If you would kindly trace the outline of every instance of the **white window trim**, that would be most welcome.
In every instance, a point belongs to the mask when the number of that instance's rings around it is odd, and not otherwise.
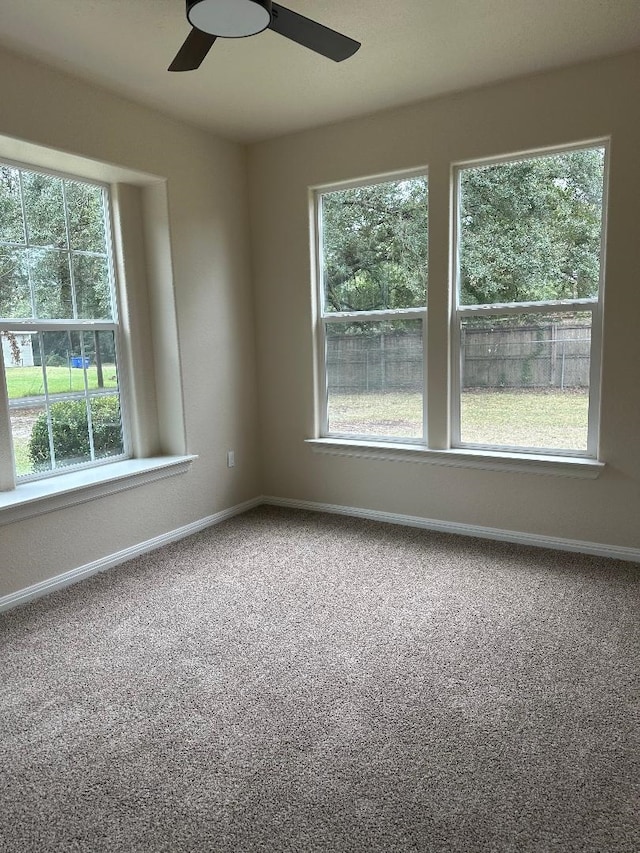
[[[197,456],[187,455],[124,460],[82,469],[38,480],[21,483],[13,490],[0,492],[0,526],[6,524],[76,505],[151,482],[187,472]]]
[[[451,378],[450,416],[451,450],[473,450],[534,455],[542,454],[552,459],[586,458],[597,461],[599,448],[600,382],[602,353],[601,348],[606,251],[610,142],[607,137],[575,144],[505,156],[454,164],[452,173],[453,199],[452,244],[454,255],[453,305],[450,334]],[[460,177],[463,170],[510,163],[597,148],[604,148],[602,211],[600,243],[601,247],[600,273],[597,297],[571,300],[551,300],[538,302],[500,303],[464,305],[459,302],[460,244]],[[461,440],[461,348],[460,321],[466,316],[502,316],[523,314],[567,313],[584,310],[591,314],[590,375],[586,453],[571,450],[526,448],[468,443]]]
[[[450,247],[454,277],[449,301],[450,339],[448,359],[451,365],[448,421],[451,434],[450,446],[446,449],[435,449],[428,446],[428,394],[427,375],[428,343],[427,308],[387,311],[325,313],[322,262],[322,225],[320,199],[323,194],[389,180],[429,175],[427,166],[405,172],[396,172],[310,188],[310,212],[312,216],[312,257],[315,340],[315,411],[316,435],[304,441],[312,452],[340,456],[423,463],[445,466],[594,479],[602,473],[606,465],[598,457],[598,442],[600,403],[601,349],[606,251],[610,146],[609,137],[480,160],[461,161],[452,165],[451,224]],[[604,163],[600,277],[598,298],[587,299],[463,306],[458,305],[458,237],[459,175],[463,168],[516,161],[523,159],[590,148],[603,147],[605,151]],[[551,309],[555,314],[585,309],[592,314],[591,352],[598,356],[591,358],[587,454],[572,451],[474,445],[460,444],[459,389],[459,323],[462,316],[478,316],[500,313],[548,313]],[[423,319],[424,359],[424,438],[401,442],[394,438],[329,433],[327,416],[328,394],[326,363],[326,324],[332,322],[385,319],[390,316],[419,316]]]
[[[519,453],[506,450],[466,448],[455,448],[444,450],[435,450],[420,444],[401,443],[394,441],[361,440],[353,438],[324,437],[304,440],[308,447],[315,453],[340,456],[427,464],[454,467],[560,476],[587,479],[596,479],[604,469],[604,463],[587,457],[547,455],[543,453]]]
[[[593,339],[590,348],[590,379],[594,382],[589,391],[589,410],[587,424],[587,443],[586,454],[579,450],[552,449],[531,447],[525,448],[514,446],[464,442],[461,438],[461,411],[460,407],[462,390],[461,380],[462,374],[461,355],[461,320],[466,317],[483,315],[497,317],[521,314],[552,314],[572,313],[577,310],[591,314],[591,330],[599,321],[598,309],[599,300],[595,299],[569,301],[552,301],[533,303],[509,303],[500,305],[460,306],[453,314],[451,333],[451,356],[452,360],[451,381],[451,449],[479,449],[500,452],[530,454],[540,454],[553,458],[582,457],[592,459],[597,459],[598,441],[597,417],[592,414],[599,411],[599,370],[594,380],[593,361],[599,366],[599,359],[593,359],[594,346]]]
[[[317,312],[317,348],[316,352],[317,392],[317,417],[320,438],[355,440],[372,443],[379,441],[388,444],[397,444],[397,439],[368,434],[364,436],[329,431],[328,410],[328,374],[326,368],[326,349],[327,345],[326,326],[332,323],[379,321],[390,319],[420,320],[422,325],[424,390],[423,395],[423,435],[407,442],[422,447],[427,446],[427,400],[426,387],[427,353],[427,305],[412,308],[333,312],[325,312],[324,278],[322,245],[323,241],[323,229],[321,199],[323,195],[342,190],[368,186],[372,184],[420,178],[428,179],[428,169],[424,167],[407,171],[396,172],[335,184],[319,186],[312,189],[312,203],[311,207],[313,218],[312,228],[313,238],[314,301]]]
[[[333,312],[319,317],[320,358],[319,374],[322,378],[322,392],[320,411],[321,436],[331,438],[338,438],[393,442],[397,442],[397,439],[374,435],[370,433],[360,436],[353,433],[343,434],[338,431],[328,431],[328,374],[326,368],[326,348],[327,344],[326,327],[333,323],[379,321],[391,319],[421,320],[423,347],[423,376],[426,377],[427,327],[427,311],[425,307],[417,308],[354,312]],[[407,443],[416,443],[422,446],[427,445],[427,438],[426,393],[423,392],[423,427],[422,436],[407,440]]]
[[[0,323],[0,331],[35,333],[60,330],[65,331],[108,331],[113,332],[118,370],[118,385],[117,392],[119,403],[122,440],[122,452],[108,460],[93,459],[73,467],[74,472],[99,467],[112,461],[116,463],[131,458],[131,446],[129,422],[129,383],[126,362],[122,357],[121,322],[121,284],[118,280],[115,261],[115,249],[113,223],[113,204],[110,185],[106,182],[6,158],[2,158],[1,164],[22,172],[44,175],[66,181],[74,181],[100,188],[102,195],[105,234],[106,256],[111,293],[112,316],[110,320],[77,318],[55,319],[17,318]],[[6,391],[6,374],[3,362],[0,366],[0,406],[6,410],[6,417],[2,417],[2,426],[6,422],[9,429],[9,437],[0,441],[0,489],[11,490],[30,482],[63,476],[67,473],[64,467],[56,467],[49,471],[34,473],[18,477],[15,471],[8,398]],[[71,256],[72,250],[69,229],[69,216],[63,182],[62,189],[67,245],[66,252]],[[76,304],[73,264],[70,263],[71,289],[74,311]],[[46,384],[46,374],[42,368],[47,408],[50,402]],[[26,231],[24,248],[30,248]],[[86,384],[83,396],[88,405]],[[90,435],[90,442],[93,454],[93,443]],[[24,219],[24,199],[22,195],[23,212]]]
[[[188,453],[180,368],[178,332],[172,270],[167,188],[166,177],[101,162],[0,135],[0,159],[30,170],[66,177],[75,174],[80,180],[109,186],[114,274],[120,279],[116,297],[123,332],[120,350],[121,379],[129,407],[126,415],[131,431],[132,458],[120,461],[104,460],[98,467],[70,469],[41,480],[22,481],[14,488],[13,469],[10,483],[3,479],[0,466],[0,525],[32,517],[189,471],[196,456]],[[158,351],[171,353],[171,358],[146,361],[137,351],[135,361],[125,331],[135,329],[138,335],[144,326],[144,340],[152,333],[158,344]],[[2,378],[3,361],[0,357],[0,456],[12,452],[6,384]],[[147,281],[151,281],[164,310],[154,312],[147,295]],[[139,392],[137,386],[145,386],[151,371],[155,379],[155,393],[149,398]],[[141,253],[138,233],[145,233],[145,250]]]

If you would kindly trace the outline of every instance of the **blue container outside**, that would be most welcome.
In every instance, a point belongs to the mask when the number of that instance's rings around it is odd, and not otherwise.
[[[71,357],[70,361],[71,367],[76,368],[89,367],[89,358],[87,357],[84,358],[84,366],[82,357]]]

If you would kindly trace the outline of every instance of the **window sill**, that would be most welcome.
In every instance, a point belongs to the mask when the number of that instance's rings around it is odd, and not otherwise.
[[[154,481],[187,472],[196,456],[186,455],[127,460],[22,484],[10,491],[0,492],[0,525],[6,524],[79,504]]]
[[[466,449],[432,450],[419,445],[327,438],[305,440],[313,452],[334,455],[430,464],[444,466],[459,467],[593,479],[597,478],[605,467],[603,463],[590,458],[502,452]]]

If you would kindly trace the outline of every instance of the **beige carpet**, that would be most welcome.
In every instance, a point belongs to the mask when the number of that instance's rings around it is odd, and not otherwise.
[[[261,508],[0,617],[0,850],[21,853],[49,851],[171,851],[265,852],[364,851],[635,853],[639,850],[637,731],[639,566],[624,563],[493,543],[326,515]]]

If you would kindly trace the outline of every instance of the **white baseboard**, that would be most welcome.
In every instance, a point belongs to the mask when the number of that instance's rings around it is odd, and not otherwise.
[[[262,504],[344,515],[395,524],[460,535],[495,540],[550,549],[574,552],[640,563],[640,549],[519,532],[487,527],[450,522],[346,506],[268,496],[263,496]]]
[[[68,586],[88,577],[116,566],[134,558],[191,535],[260,505],[263,501],[258,497],[171,531],[82,566],[0,598],[0,612],[7,610]]]
[[[159,536],[0,598],[0,612],[28,602],[166,545],[184,538],[261,505],[269,505],[342,515],[454,534],[592,555],[640,563],[640,549],[490,528],[346,506],[268,496],[262,496],[247,501]]]

